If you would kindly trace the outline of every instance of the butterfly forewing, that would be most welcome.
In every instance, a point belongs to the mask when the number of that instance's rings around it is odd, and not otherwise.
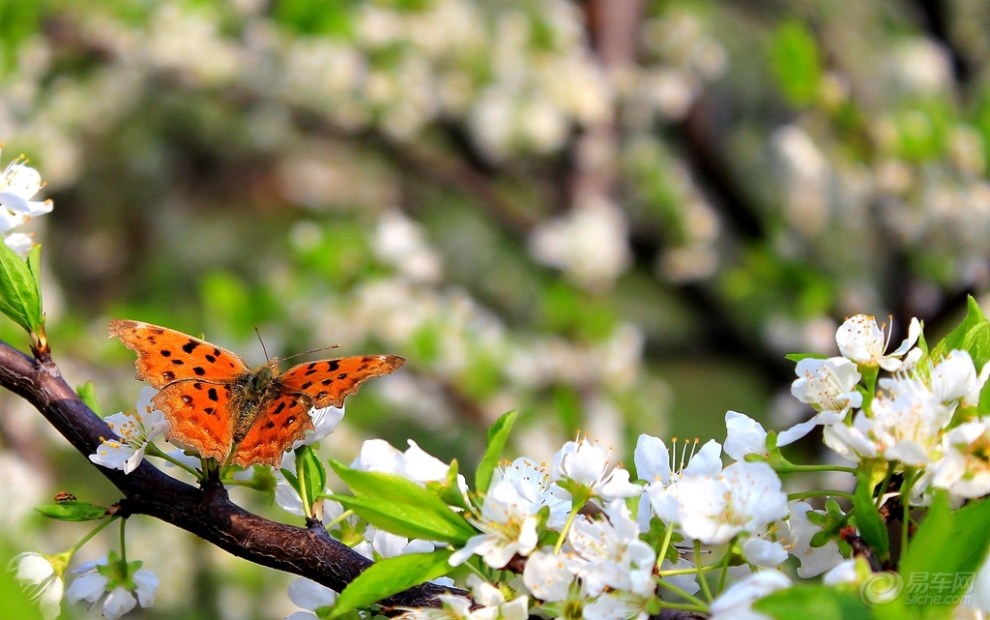
[[[170,425],[168,440],[174,444],[195,449],[204,458],[212,457],[223,463],[232,448],[232,417],[229,411],[231,393],[229,385],[215,384],[192,380],[181,380],[165,386],[152,400],[156,407],[163,412]]]
[[[186,379],[197,379],[220,383],[230,382],[248,372],[248,368],[240,358],[231,352],[204,341],[171,329],[132,320],[112,320],[109,325],[109,336],[120,338],[127,347],[137,353],[137,377],[157,388],[161,388],[174,382]]]
[[[405,360],[400,357],[392,355],[366,355],[311,362],[297,365],[278,377],[278,381],[286,390],[302,392],[312,399],[314,407],[320,408],[330,406],[342,407],[345,397],[357,391],[361,383],[371,378],[388,374],[402,366]]]

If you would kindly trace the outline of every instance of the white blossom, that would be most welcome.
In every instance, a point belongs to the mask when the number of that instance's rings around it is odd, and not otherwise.
[[[770,466],[762,462],[736,462],[714,476],[685,476],[666,487],[648,489],[647,494],[655,513],[665,522],[677,524],[686,537],[708,544],[726,543],[739,533],[760,534],[768,524],[787,515],[786,496],[781,489],[781,480]]]
[[[317,611],[332,606],[336,600],[338,594],[332,590],[307,578],[296,578],[288,587],[288,597],[295,605],[304,609],[306,611],[297,611],[287,616],[285,620],[314,620],[318,618]]]
[[[942,446],[943,458],[936,463],[933,469],[933,486],[946,489],[955,497],[969,499],[975,499],[990,494],[990,463],[986,457],[990,448],[990,426],[986,417],[966,422],[950,430],[944,437]]]
[[[64,591],[64,584],[60,571],[49,557],[34,552],[26,552],[16,556],[11,560],[10,569],[16,571],[15,578],[28,589],[28,593],[31,599],[37,601],[43,618],[47,620],[52,620],[60,615],[60,606]]]
[[[844,357],[834,357],[825,360],[806,358],[799,361],[796,367],[798,378],[792,383],[791,392],[798,400],[813,405],[819,412],[812,418],[780,433],[778,439],[778,446],[787,445],[803,437],[818,425],[830,426],[843,420],[849,411],[862,405],[862,395],[856,388],[861,377],[855,364]]]
[[[109,564],[108,558],[96,561],[86,562],[70,572],[75,576],[66,593],[66,598],[71,603],[86,601],[94,605],[102,599],[103,603],[102,612],[104,617],[115,620],[139,605],[146,609],[153,605],[158,586],[158,577],[150,569],[139,568],[129,575],[130,585],[125,585],[126,580],[110,579],[105,569]]]
[[[540,507],[528,498],[521,495],[515,485],[508,481],[503,480],[493,485],[484,497],[481,514],[472,521],[483,533],[470,538],[464,547],[454,552],[448,561],[453,566],[457,566],[475,554],[480,555],[488,565],[494,568],[502,568],[517,554],[525,556],[535,549],[537,542],[537,527],[538,521],[536,513]]]
[[[145,387],[141,391],[135,412],[119,413],[106,417],[105,421],[112,431],[117,434],[118,439],[104,439],[89,459],[94,463],[110,469],[119,469],[129,474],[138,467],[143,459],[148,445],[157,437],[167,432],[169,425],[162,412],[154,408],[152,397],[157,393],[153,388]]]
[[[751,606],[753,602],[775,591],[789,587],[791,583],[789,578],[779,571],[770,569],[754,573],[749,577],[734,584],[721,593],[712,604],[710,608],[712,620],[765,620],[769,617],[752,610]]]
[[[606,507],[607,519],[591,519],[585,518],[575,521],[568,534],[568,541],[573,549],[572,567],[581,578],[585,589],[590,595],[598,595],[609,589],[616,589],[645,596],[654,592],[655,586],[652,573],[656,558],[654,550],[639,538],[640,530],[631,518],[623,500],[615,500]]]
[[[905,357],[917,341],[921,333],[921,323],[914,317],[909,324],[908,335],[895,351],[884,353],[889,346],[890,336],[886,324],[882,326],[877,324],[875,317],[862,314],[847,319],[836,331],[836,341],[842,356],[858,364],[878,366],[888,371],[894,371],[915,361],[920,354],[920,350]]]
[[[798,577],[807,578],[819,575],[835,567],[843,560],[836,541],[830,540],[823,545],[816,547],[811,545],[811,538],[820,532],[821,528],[813,524],[807,517],[808,513],[818,512],[805,502],[789,502],[790,517],[782,526],[783,531],[779,536],[790,552],[801,562],[797,571]]]
[[[551,467],[550,476],[553,481],[567,480],[586,487],[592,495],[598,497],[607,502],[615,499],[632,497],[642,493],[642,487],[630,482],[630,475],[628,471],[609,462],[611,454],[600,447],[586,440],[576,441],[568,441],[555,455]],[[562,489],[562,493],[568,492]]]

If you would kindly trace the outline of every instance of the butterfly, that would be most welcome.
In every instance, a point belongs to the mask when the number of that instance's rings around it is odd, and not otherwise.
[[[132,320],[112,320],[109,324],[109,335],[120,339],[126,347],[137,353],[137,378],[160,390],[151,402],[163,413],[171,426],[167,440],[181,447],[194,450],[203,458],[215,458],[221,465],[229,461],[246,468],[256,463],[279,467],[284,452],[314,427],[309,412],[311,408],[338,407],[368,379],[393,372],[404,364],[404,359],[394,355],[364,355],[301,363],[280,374],[277,359],[252,371],[235,353],[172,329]]]

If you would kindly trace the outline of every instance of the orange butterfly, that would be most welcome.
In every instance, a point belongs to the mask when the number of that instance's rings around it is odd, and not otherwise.
[[[230,456],[232,462],[245,468],[255,464],[280,465],[283,453],[314,427],[308,410],[330,406],[342,407],[345,398],[356,391],[364,380],[390,373],[402,366],[405,360],[395,355],[366,355],[302,363],[280,374],[276,359],[255,370],[250,370],[236,354],[215,345],[171,329],[132,320],[112,320],[109,325],[109,336],[120,338],[127,347],[137,353],[137,377],[161,391],[151,400],[163,412],[170,425],[168,440],[182,447],[194,449],[202,458],[214,458],[223,465]]]

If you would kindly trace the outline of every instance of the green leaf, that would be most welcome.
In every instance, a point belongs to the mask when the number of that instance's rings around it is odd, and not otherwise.
[[[978,403],[977,410],[981,415],[986,415],[990,410],[990,381],[988,381],[983,387],[980,392]]]
[[[802,23],[795,21],[785,21],[773,35],[770,46],[770,61],[772,72],[784,97],[794,106],[803,106],[813,103],[818,95],[822,78],[822,66],[817,43],[809,29]]]
[[[967,350],[973,359],[975,367],[979,370],[990,358],[990,325],[980,306],[973,297],[969,296],[967,302],[967,313],[963,320],[940,341],[936,344],[931,353],[932,359],[941,359],[950,351],[956,349]]]
[[[337,474],[361,500],[361,509],[376,515],[394,513],[393,517],[401,514],[401,519],[407,526],[423,528],[434,532],[434,539],[462,544],[477,531],[458,513],[454,511],[434,493],[401,476],[379,472],[369,472],[352,469],[336,461],[330,461],[331,466]],[[340,496],[333,496],[336,500],[346,504]],[[429,540],[429,536],[418,536]],[[364,517],[374,524],[370,517]]]
[[[487,448],[476,469],[475,476],[475,487],[478,493],[483,495],[487,492],[496,466],[500,458],[518,414],[515,410],[502,415],[489,429],[487,436]]]
[[[753,609],[768,615],[775,619],[786,620],[808,616],[810,611],[813,610],[815,620],[871,620],[873,616],[871,610],[862,600],[855,589],[846,589],[817,585],[806,585],[802,584],[775,592],[753,603]]]
[[[452,523],[442,515],[435,512],[424,510],[413,505],[392,503],[386,500],[366,497],[331,495],[330,499],[340,502],[345,508],[352,510],[363,519],[375,526],[390,533],[411,538],[442,541],[461,546],[477,531],[466,529],[470,527],[465,521],[464,527],[459,527]]]
[[[408,554],[380,560],[366,569],[343,590],[337,599],[328,617],[337,618],[347,613],[369,605],[414,586],[448,574],[452,569],[448,561],[453,551],[442,549],[430,553]]]
[[[40,247],[34,248],[27,261],[3,243],[0,243],[0,311],[30,333],[36,332],[43,325],[43,318],[41,306],[40,281],[37,269],[37,265]]]
[[[889,549],[889,534],[884,522],[876,506],[873,496],[873,486],[868,475],[862,474],[857,476],[858,480],[853,501],[854,507],[854,520],[861,536],[875,551],[880,558],[886,557]]]
[[[990,539],[986,534],[990,527],[990,502],[985,500],[969,504],[956,511],[950,509],[947,493],[939,492],[934,495],[931,506],[913,538],[901,564],[901,574],[906,584],[921,584],[933,588],[938,587],[937,593],[943,601],[956,601],[972,586],[972,579],[986,557]],[[912,587],[906,587],[901,599],[904,604],[911,605]],[[942,581],[939,576],[954,575],[953,579]]]
[[[95,388],[93,383],[89,381],[77,387],[76,392],[80,398],[90,409],[100,415],[100,409],[96,397]]]
[[[273,15],[277,24],[292,30],[301,35],[328,35],[334,37],[349,37],[353,31],[352,17],[354,9],[352,0],[327,3],[314,3],[307,0],[279,0],[273,4]]]
[[[82,501],[70,501],[68,502],[45,504],[35,507],[36,511],[49,518],[65,521],[84,521],[97,520],[107,516],[107,508]]]
[[[290,485],[296,492],[301,494],[301,490],[297,476],[292,472],[285,468],[281,468],[280,470],[283,475],[289,483]]]
[[[311,516],[313,503],[320,497],[326,487],[326,471],[321,462],[319,457],[310,445],[305,445],[295,450],[297,481],[300,487],[300,496],[303,500],[304,511],[307,516]]]
[[[434,481],[427,481],[426,488],[438,496],[443,502],[449,506],[455,506],[462,509],[469,509],[470,506],[462,491],[458,482],[459,473],[457,460],[453,459],[450,464],[446,478],[444,482]]]
[[[829,357],[823,354],[807,353],[790,353],[783,356],[789,361],[798,362],[804,359],[826,359]]]

